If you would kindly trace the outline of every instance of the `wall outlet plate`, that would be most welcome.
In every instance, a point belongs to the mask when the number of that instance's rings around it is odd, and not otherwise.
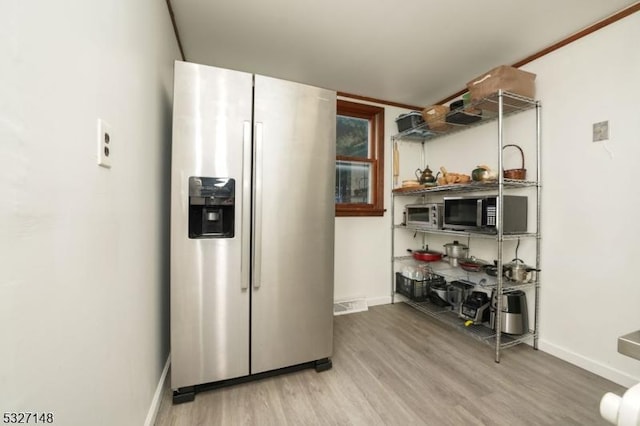
[[[601,121],[603,122],[593,123],[593,142],[603,141],[609,139],[609,121]]]
[[[108,123],[101,119],[98,119],[97,132],[97,150],[98,148],[97,157],[97,165],[107,168],[110,168],[112,163],[112,152],[113,136],[111,131],[111,127]]]

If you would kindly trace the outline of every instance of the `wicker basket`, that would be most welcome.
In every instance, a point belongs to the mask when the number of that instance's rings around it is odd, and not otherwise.
[[[526,170],[524,167],[524,154],[522,149],[518,145],[512,144],[508,144],[503,147],[503,150],[508,147],[513,147],[517,148],[520,152],[521,156],[521,164],[522,164],[521,168],[513,169],[503,170],[503,174],[504,178],[508,179],[521,180],[526,180]]]
[[[439,132],[443,132],[448,130],[451,126],[445,121],[446,115],[449,111],[449,106],[445,105],[434,105],[424,109],[422,112],[422,116],[424,120],[428,125],[429,129]]]

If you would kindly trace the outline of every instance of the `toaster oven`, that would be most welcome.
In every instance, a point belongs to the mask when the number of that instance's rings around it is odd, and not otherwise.
[[[428,204],[413,204],[405,206],[405,225],[407,226],[428,229],[442,229],[443,223],[443,219],[444,205],[441,203],[430,203]]]

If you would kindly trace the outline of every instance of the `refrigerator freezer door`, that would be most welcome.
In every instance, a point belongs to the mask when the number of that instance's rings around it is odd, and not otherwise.
[[[254,162],[254,181],[256,190],[254,196],[254,263],[252,293],[251,374],[330,357],[332,353],[333,323],[334,202],[336,101],[335,92],[256,75],[254,101],[255,119]]]
[[[253,76],[249,74],[181,62],[175,62],[171,199],[171,385],[172,389],[249,375],[249,257],[242,252],[249,253],[250,176],[252,95]],[[190,239],[188,233],[189,177],[231,178],[235,180],[234,232],[232,238],[214,238]],[[219,220],[215,215],[204,219]]]

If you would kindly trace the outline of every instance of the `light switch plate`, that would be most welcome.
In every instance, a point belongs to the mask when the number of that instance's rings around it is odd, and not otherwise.
[[[113,151],[112,153],[113,136],[110,125],[102,119],[98,119],[97,132],[97,161],[98,165],[107,168],[111,168],[112,160]]]
[[[603,141],[609,139],[609,121],[601,121],[603,122],[593,123],[593,142]]]

